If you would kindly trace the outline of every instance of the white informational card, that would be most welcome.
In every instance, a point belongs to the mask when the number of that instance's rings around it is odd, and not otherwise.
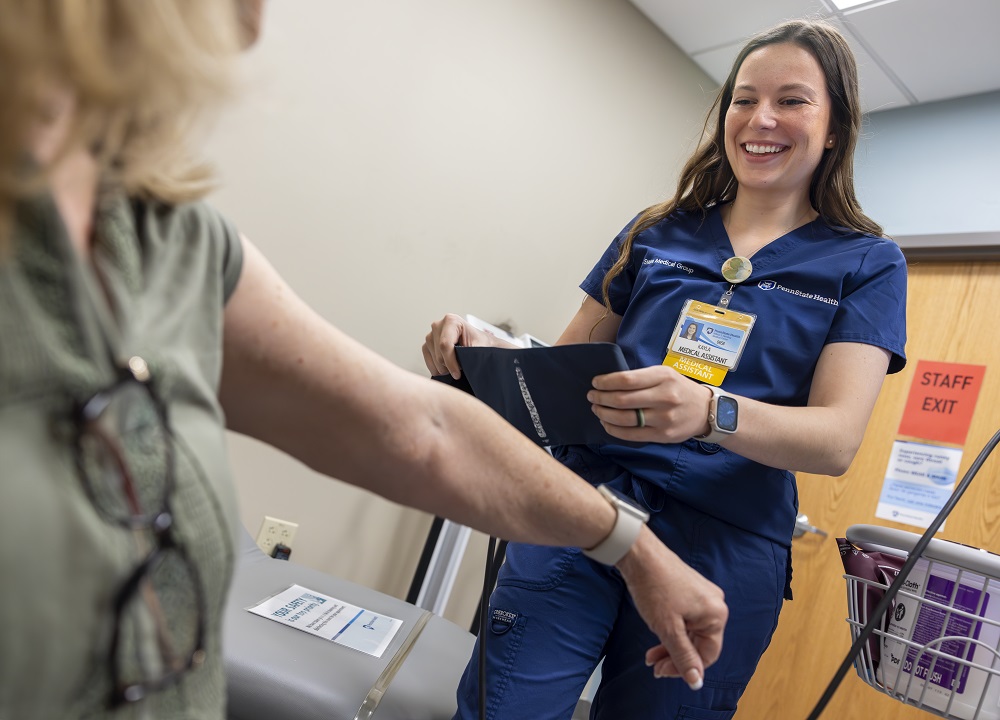
[[[876,517],[927,528],[943,507],[953,492],[963,454],[961,449],[924,443],[896,440],[893,447],[876,511]]]
[[[368,654],[377,657],[381,656],[402,624],[402,621],[349,604],[298,585],[293,586],[246,609],[250,612]]]

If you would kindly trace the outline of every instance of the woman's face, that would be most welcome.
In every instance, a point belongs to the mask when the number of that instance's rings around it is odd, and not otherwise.
[[[818,62],[809,51],[793,43],[780,43],[759,48],[747,56],[737,74],[732,101],[725,118],[725,148],[728,159],[741,189],[779,193],[807,193],[809,184],[825,150],[831,147],[836,140],[830,129],[831,105],[823,72]]]

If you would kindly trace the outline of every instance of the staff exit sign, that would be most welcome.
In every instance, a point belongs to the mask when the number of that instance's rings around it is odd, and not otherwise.
[[[964,446],[980,390],[986,366],[920,360],[917,365],[898,432],[902,435]]]

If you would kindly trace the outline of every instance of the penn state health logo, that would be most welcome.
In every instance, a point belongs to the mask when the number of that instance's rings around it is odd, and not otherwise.
[[[758,282],[758,287],[763,290],[770,290],[776,288],[776,282],[772,280],[763,280]]]

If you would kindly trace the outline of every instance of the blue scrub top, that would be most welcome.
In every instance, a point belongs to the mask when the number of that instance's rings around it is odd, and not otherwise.
[[[731,393],[785,406],[806,406],[815,366],[826,343],[853,342],[878,346],[892,353],[888,373],[899,372],[905,363],[906,262],[894,241],[830,226],[818,219],[771,242],[752,256],[752,276],[734,289],[729,309],[757,316],[737,368],[728,372],[721,387]],[[685,301],[691,299],[717,305],[730,284],[721,275],[721,265],[734,254],[718,208],[712,207],[704,218],[700,213],[679,212],[640,233],[634,240],[629,266],[613,282],[609,292],[613,311],[623,317],[616,340],[631,368],[660,365]],[[798,504],[793,473],[753,462],[718,445],[690,440],[680,444],[606,445],[590,449],[636,476],[663,489],[667,494],[719,519],[784,544],[790,543]],[[601,282],[616,258],[627,228],[613,242],[580,287],[601,304]]]

